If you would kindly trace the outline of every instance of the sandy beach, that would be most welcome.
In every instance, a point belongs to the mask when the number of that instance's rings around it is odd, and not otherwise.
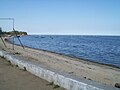
[[[37,50],[25,47],[25,49],[21,48],[23,47],[17,46],[15,44],[15,50],[12,50],[12,44],[10,44],[6,42],[8,49],[5,48],[1,42],[0,40],[0,48],[10,52],[14,54],[16,54],[17,52],[17,54],[29,59],[30,57],[30,59],[39,61],[39,62],[49,68],[61,71],[61,72],[65,72],[71,75],[77,76],[78,77],[83,78],[94,81],[114,86],[116,82],[117,83],[120,83],[120,69],[115,67],[104,65],[88,61],[80,59],[68,57],[68,56],[58,54],[46,51],[41,50]]]

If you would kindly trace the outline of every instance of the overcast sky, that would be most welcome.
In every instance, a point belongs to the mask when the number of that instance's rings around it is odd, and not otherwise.
[[[0,18],[7,17],[11,17],[15,18],[15,29],[25,31],[29,33],[30,34],[65,34],[70,35],[68,34],[81,35],[120,35],[120,0],[0,0]],[[0,20],[0,27],[7,31],[12,30],[12,22],[10,21],[6,21]]]

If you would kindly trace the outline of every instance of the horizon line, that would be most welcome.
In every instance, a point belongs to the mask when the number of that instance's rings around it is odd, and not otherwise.
[[[49,33],[51,34],[43,33],[28,33],[28,35],[73,35],[78,36],[76,35],[87,36],[120,36],[119,34],[53,34]]]

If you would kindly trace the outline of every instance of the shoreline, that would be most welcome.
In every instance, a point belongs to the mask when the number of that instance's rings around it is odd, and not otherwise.
[[[5,49],[6,50],[14,54],[16,53],[20,53],[18,55],[22,56],[29,59],[32,59],[39,62],[49,68],[58,70],[62,72],[66,72],[71,75],[89,80],[90,80],[101,83],[106,84],[113,86],[116,84],[114,83],[120,83],[120,68],[117,68],[112,66],[101,64],[95,62],[87,61],[89,60],[80,59],[68,56],[61,54],[56,53],[44,50],[40,50],[27,47],[26,46],[24,50],[21,46],[17,45],[15,45],[15,49],[14,51],[10,49]],[[11,44],[7,42],[6,43],[8,47],[9,48],[11,48],[12,44]]]
[[[98,65],[101,64],[101,65],[109,66],[114,68],[117,68],[120,69],[120,66],[117,66],[117,65],[113,65],[109,63],[99,62],[98,61],[95,61],[91,59],[83,58],[82,57],[78,57],[74,55],[68,55],[64,53],[55,52],[55,51],[49,51],[50,50],[38,49],[39,48],[29,47],[29,46],[24,46],[24,47],[30,48],[30,49],[41,50],[41,51],[46,51],[46,52],[49,52],[54,54],[58,54],[58,55],[66,56],[74,59],[75,58],[75,59],[78,59],[78,61],[87,61],[87,62],[91,62],[96,64],[98,64]],[[9,39],[12,38],[12,37],[9,38],[9,37],[7,41],[8,43],[12,44],[12,42]],[[23,47],[21,45],[18,44],[13,44],[17,46]],[[91,35],[81,35],[81,36],[91,36]],[[97,36],[97,35],[93,35],[93,36]],[[74,36],[74,35],[71,35]],[[28,35],[29,36],[29,35]],[[43,36],[44,36],[44,35]],[[99,36],[99,35],[98,35]],[[104,36],[104,35],[103,35]]]
[[[106,66],[107,67],[117,68],[120,69],[120,67],[115,65],[103,63],[102,62],[92,61],[93,60],[83,58],[70,55],[67,55],[63,53],[53,52],[55,51],[50,51],[42,49],[33,48],[28,46],[23,46],[26,48],[30,48],[31,49],[43,51],[51,53],[56,54],[63,56],[68,57],[75,59],[77,59],[77,61],[81,61],[95,64],[102,65]],[[21,45],[15,44],[14,45],[22,47]],[[13,43],[9,42],[7,42],[11,44]]]

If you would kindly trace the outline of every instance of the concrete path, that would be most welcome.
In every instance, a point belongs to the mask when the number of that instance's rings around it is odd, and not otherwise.
[[[12,66],[9,62],[4,59],[0,57],[0,90],[66,90],[64,89],[59,87],[51,84],[48,82],[33,75],[26,71],[21,70],[17,67],[16,66]]]

